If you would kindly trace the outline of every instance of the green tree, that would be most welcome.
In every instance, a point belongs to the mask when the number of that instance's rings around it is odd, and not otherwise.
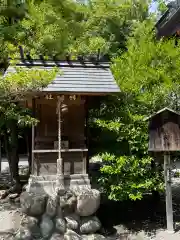
[[[168,9],[168,8],[165,1],[163,0],[157,0],[157,9],[159,14],[161,15],[165,13]]]
[[[148,10],[149,2],[145,0],[137,1],[129,0],[124,2],[117,0],[91,0],[86,4],[85,19],[82,25],[83,32],[75,41],[72,46],[72,51],[75,55],[80,53],[84,55],[89,54],[97,54],[98,50],[100,50],[100,55],[109,54],[111,57],[119,55],[121,51],[125,50],[126,40],[131,31],[132,26],[134,21],[142,21],[147,18],[148,14]]]
[[[84,8],[79,4],[70,0],[64,0],[60,1],[54,0],[46,1],[48,0],[39,1],[29,0],[19,3],[15,0],[10,2],[10,4],[5,4],[1,3],[0,20],[1,46],[2,47],[1,56],[10,56],[19,57],[18,45],[22,45],[26,53],[30,53],[33,57],[37,57],[40,54],[47,56],[56,55],[58,58],[67,54],[70,45],[76,37],[77,38],[82,32],[81,29],[81,22],[84,16]]]
[[[66,52],[67,46],[69,44],[68,40],[70,38],[72,30],[75,36],[75,30],[72,19],[75,19],[76,16],[72,16],[71,10],[75,11],[75,7],[72,3],[71,5],[66,1],[61,1],[61,14],[57,14],[57,5],[55,8],[55,1],[47,2],[49,1],[14,1],[0,2],[0,61],[2,74],[9,64],[8,57],[15,58],[20,56],[18,47],[21,45],[25,49],[25,53],[30,53],[33,57],[38,55],[39,53],[43,55],[50,54],[50,55],[54,54],[61,55],[62,51]],[[10,167],[12,180],[17,188],[19,182],[18,169],[18,164],[19,158],[17,153],[18,147],[18,136],[20,128],[29,126],[37,121],[31,117],[31,112],[20,103],[26,99],[26,95],[30,92],[36,91],[49,83],[53,79],[54,73],[39,71],[24,71],[17,69],[17,73],[10,76],[6,75],[1,82],[0,90],[1,94],[0,102],[1,122],[1,132],[4,136],[5,142],[5,146]],[[63,14],[67,12],[65,21]]]
[[[2,77],[0,83],[0,122],[1,134],[4,133],[5,145],[10,168],[11,175],[11,179],[14,185],[13,191],[19,189],[19,182],[18,165],[19,159],[17,149],[18,151],[18,139],[19,127],[27,127],[37,123],[38,120],[32,117],[30,110],[25,107],[22,103],[25,102],[28,96],[33,97],[34,91],[36,92],[49,84],[54,78],[56,74],[57,70],[55,69],[50,71],[46,70],[32,70],[16,68],[16,73],[9,73]]]
[[[148,132],[147,124],[144,120],[145,118],[163,107],[167,106],[179,111],[180,96],[179,79],[180,56],[179,58],[180,49],[179,46],[175,46],[175,39],[165,39],[157,40],[155,31],[153,31],[154,23],[153,19],[148,19],[140,23],[135,23],[133,33],[128,37],[127,44],[127,51],[114,59],[112,66],[113,73],[122,91],[121,96],[114,97],[113,99],[106,99],[101,105],[97,115],[92,115],[92,125],[94,124],[99,131],[98,137],[104,142],[99,150],[101,156],[104,161],[105,166],[101,170],[102,175],[100,181],[105,191],[111,199],[117,200],[132,199],[141,199],[146,191],[159,191],[163,190],[161,166],[151,170],[151,168],[154,159],[148,156]],[[103,137],[108,135],[108,139]]]
[[[179,72],[180,60],[179,56],[180,48],[175,46],[175,39],[161,39],[160,41],[156,40],[155,31],[152,31],[154,24],[152,20],[147,20],[135,27],[133,35],[128,39],[127,46],[128,51],[121,56],[115,59],[113,67],[114,74],[122,90],[136,96],[140,103],[146,104],[147,108],[143,114],[149,114],[159,109],[160,107],[169,106],[178,110],[179,92]]]
[[[96,0],[88,1],[84,5],[72,0],[64,0],[60,1],[56,0],[48,0],[36,1],[32,0],[22,1],[18,1],[14,0],[2,7],[0,13],[0,22],[1,44],[2,50],[0,51],[2,56],[13,55],[18,57],[19,54],[17,46],[22,45],[27,52],[34,56],[41,54],[48,56],[56,55],[57,58],[63,57],[68,53],[72,54],[72,57],[81,54],[97,54],[98,50],[100,50],[101,55],[110,54],[111,56],[119,54],[125,47],[126,39],[131,30],[132,23],[135,21],[144,20],[148,15],[148,8],[149,4],[148,0],[143,0],[137,1],[129,0],[124,3],[118,0]]]

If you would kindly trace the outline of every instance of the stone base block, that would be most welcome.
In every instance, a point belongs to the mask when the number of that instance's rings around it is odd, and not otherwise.
[[[31,176],[28,187],[30,192],[23,192],[20,197],[21,210],[23,215],[23,221],[21,221],[21,225],[18,232],[16,234],[15,239],[27,240],[30,239],[45,239],[49,240],[64,239],[75,239],[79,240],[84,239],[100,239],[96,233],[101,230],[101,222],[95,215],[100,205],[100,192],[95,189],[91,189],[90,183],[87,175],[74,175],[69,177],[65,176],[64,186],[64,190],[60,191],[56,191],[56,185],[59,181],[56,181],[56,176],[37,177]]]
[[[49,175],[39,176],[31,175],[26,189],[27,192],[34,192],[40,194],[46,194],[52,196],[55,192],[58,184],[59,185],[64,186],[64,190],[79,191],[77,192],[82,191],[87,189],[91,189],[90,181],[88,175],[89,174],[76,174],[72,175],[68,175],[70,176],[65,175],[64,177],[64,181],[62,180],[61,179],[57,185],[57,176],[55,175]]]

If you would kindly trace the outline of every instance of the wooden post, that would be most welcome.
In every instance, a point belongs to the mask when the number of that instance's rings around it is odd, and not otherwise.
[[[61,154],[61,104],[64,100],[64,96],[58,96],[57,99],[58,100],[57,103],[57,107],[58,123],[58,151],[57,168],[57,180],[56,185],[57,191],[63,188],[64,188],[64,181],[63,164],[63,160]]]
[[[171,171],[170,166],[171,168],[171,163],[170,154],[166,153],[164,155],[164,177],[165,181],[166,197],[166,212],[167,226],[167,230],[172,233],[173,231],[174,233],[173,220],[173,215],[172,198],[171,180]]]
[[[34,174],[34,152],[33,151],[35,150],[35,146],[34,142],[35,138],[35,128],[33,124],[32,129],[32,146],[31,161],[31,173]],[[35,100],[33,97],[32,102],[32,107],[33,117],[35,117]],[[38,165],[37,167],[37,176],[38,174]]]
[[[1,141],[1,137],[0,139],[0,174],[1,172],[1,167],[2,161],[2,157],[1,146],[2,148]]]
[[[86,148],[89,149],[89,130],[88,121],[89,113],[88,109],[89,105],[89,97],[86,97],[85,106],[85,130],[86,144]],[[87,153],[83,153],[86,155],[84,156],[83,154],[84,159],[84,161],[85,161],[83,165],[85,164],[84,168],[86,168],[85,172],[86,174],[89,173],[89,156],[88,151]]]
[[[31,172],[33,175],[34,173],[34,152],[33,151],[35,150],[34,147],[34,143],[35,133],[34,124],[32,127],[32,154],[31,156],[32,158],[31,162],[32,160],[32,164],[31,169],[32,167]]]

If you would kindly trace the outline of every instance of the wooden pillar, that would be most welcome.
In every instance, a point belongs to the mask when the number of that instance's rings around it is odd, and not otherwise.
[[[57,179],[56,186],[57,190],[64,188],[64,176],[63,165],[63,161],[61,153],[61,105],[64,100],[64,96],[58,96],[57,99],[57,107],[58,123],[58,151],[57,168]]]
[[[171,163],[170,154],[166,153],[164,155],[164,177],[165,181],[166,195],[166,212],[167,226],[167,230],[170,232],[174,232],[173,221],[173,215],[172,198],[171,180]]]
[[[35,150],[35,143],[34,145],[35,137],[35,127],[36,126],[32,125],[32,145],[31,143],[32,147],[32,148],[31,152],[32,150],[31,158],[31,173],[34,174],[34,154],[33,150]],[[33,97],[32,102],[32,107],[33,117],[35,117],[35,100]],[[37,168],[37,173],[38,171],[38,170]],[[37,167],[38,168],[38,164]]]
[[[2,148],[1,135],[0,137],[0,174],[1,172],[2,157],[2,150],[1,152]]]
[[[87,95],[85,103],[85,131],[86,143],[86,147],[89,151],[89,128],[88,123],[89,111],[88,106],[89,108],[89,98]],[[89,156],[88,152],[85,152],[83,155],[84,159],[83,157],[84,165],[83,163],[85,170],[86,175],[89,171]]]

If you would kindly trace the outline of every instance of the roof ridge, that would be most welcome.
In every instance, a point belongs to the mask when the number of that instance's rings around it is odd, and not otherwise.
[[[175,114],[180,115],[180,113],[179,112],[172,109],[168,107],[165,107],[163,108],[149,116],[144,119],[144,121],[148,120],[166,111],[168,111]]]
[[[100,61],[96,62],[86,61],[80,62],[82,61],[72,60],[69,61],[65,60],[55,60],[57,61],[49,60],[45,60],[43,61],[38,59],[36,60],[32,60],[34,61],[29,60],[21,61],[16,63],[15,66],[33,66],[41,66],[46,67],[50,66],[65,67],[76,67],[76,68],[80,67],[87,68],[85,67],[92,68],[110,68],[110,62]]]

